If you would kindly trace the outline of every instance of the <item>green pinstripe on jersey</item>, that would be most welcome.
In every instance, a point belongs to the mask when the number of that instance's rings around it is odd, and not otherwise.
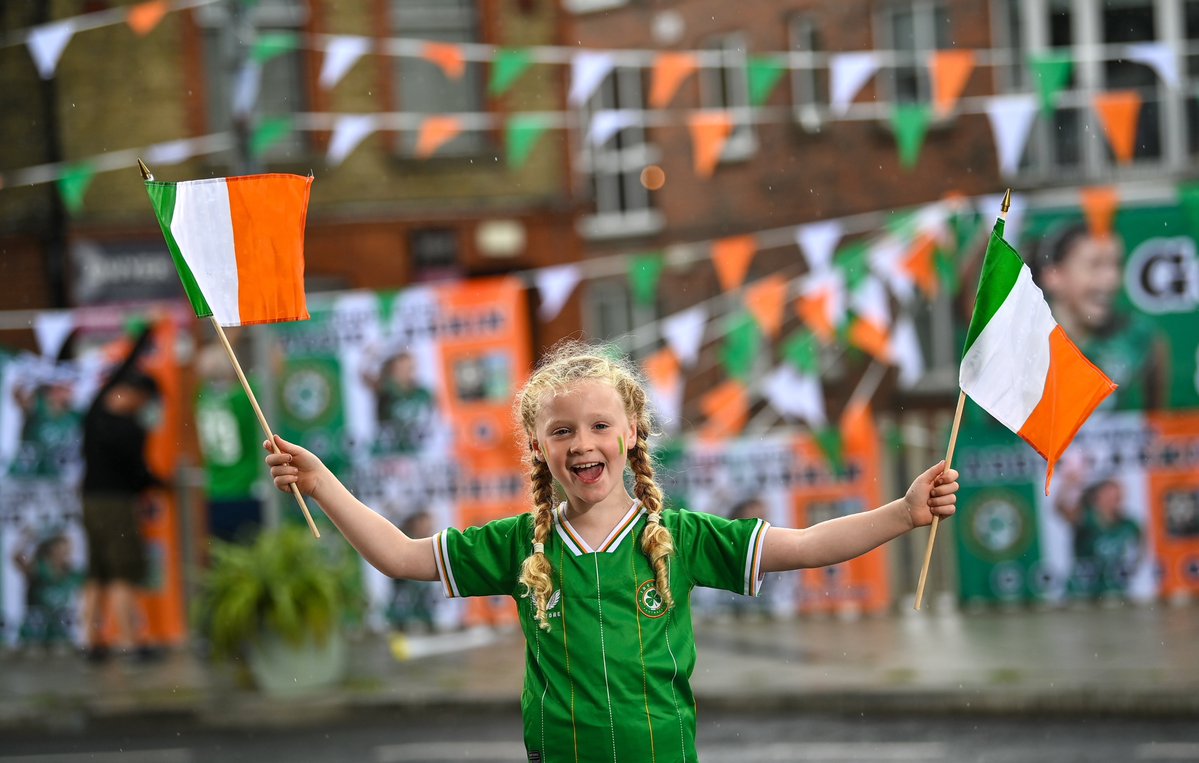
[[[518,579],[521,562],[531,552],[532,514],[507,518],[464,531],[448,529],[434,537],[438,572],[447,596],[511,595],[516,598],[526,642],[526,676],[522,699],[525,743],[531,759],[546,762],[593,760],[673,762],[695,760],[695,700],[689,683],[696,657],[689,600],[691,588],[700,585],[755,595],[759,585],[762,542],[769,525],[761,520],[734,520],[688,511],[665,511],[661,521],[672,533],[678,553],[670,560],[670,584],[676,607],[667,611],[656,589],[652,568],[638,546],[646,520],[644,510],[636,503],[594,550],[559,512],[555,512],[554,530],[546,540],[545,551],[553,563],[556,588],[547,607],[551,631],[538,629],[531,601],[522,597]]]

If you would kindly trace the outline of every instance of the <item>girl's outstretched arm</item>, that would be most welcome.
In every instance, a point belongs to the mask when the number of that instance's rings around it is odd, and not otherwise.
[[[914,528],[930,524],[934,515],[944,518],[951,516],[955,511],[958,471],[946,468],[943,460],[917,477],[903,497],[876,509],[829,520],[805,529],[771,528],[765,539],[762,561],[763,572],[820,567],[840,563],[856,557]]]
[[[428,581],[438,580],[432,538],[411,539],[388,520],[358,500],[313,453],[276,435],[275,440],[281,453],[274,453],[269,441],[264,441],[264,446],[270,453],[266,457],[275,486],[281,491],[290,493],[290,485],[296,484],[300,492],[315,499],[349,542],[373,566],[389,577]]]

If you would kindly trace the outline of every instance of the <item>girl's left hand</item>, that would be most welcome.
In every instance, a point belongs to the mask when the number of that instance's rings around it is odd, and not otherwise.
[[[955,514],[956,494],[959,488],[957,480],[960,474],[955,470],[945,468],[945,462],[941,461],[924,472],[912,483],[905,495],[905,502],[914,527],[930,525],[935,514],[943,519]]]

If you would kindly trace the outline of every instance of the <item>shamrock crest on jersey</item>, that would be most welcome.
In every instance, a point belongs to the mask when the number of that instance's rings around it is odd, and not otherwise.
[[[638,608],[642,615],[652,618],[659,618],[667,612],[664,599],[657,589],[654,580],[647,580],[639,586],[636,598]]]

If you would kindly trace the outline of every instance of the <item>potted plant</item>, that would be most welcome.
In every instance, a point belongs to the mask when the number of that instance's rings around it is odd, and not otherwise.
[[[201,574],[195,612],[200,632],[207,637],[215,659],[244,658],[258,688],[273,694],[294,694],[335,683],[344,677],[347,661],[345,626],[360,619],[366,605],[360,588],[355,555],[338,535],[317,542],[303,526],[289,526],[262,532],[248,545],[213,540],[209,568]]]

